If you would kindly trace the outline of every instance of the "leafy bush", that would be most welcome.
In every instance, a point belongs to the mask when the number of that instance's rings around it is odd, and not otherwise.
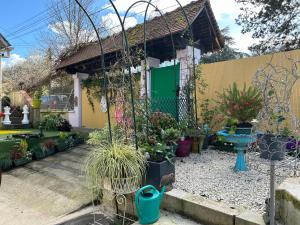
[[[63,118],[60,114],[50,114],[52,113],[45,115],[41,121],[41,125],[42,125],[44,129],[50,131],[50,130],[67,131],[67,132],[71,131],[72,126],[71,126],[67,120]]]
[[[174,128],[170,128],[163,131],[162,136],[163,142],[167,144],[167,145],[171,145],[176,144],[176,141],[180,138],[181,134],[180,130]]]
[[[236,119],[241,123],[250,122],[251,120],[256,118],[259,112],[262,108],[262,97],[258,89],[251,87],[246,88],[245,84],[243,90],[239,90],[235,81],[232,86],[225,90],[224,90],[222,94],[219,93],[219,99],[217,102],[219,105],[219,109],[221,113],[230,118]]]
[[[172,163],[172,159],[175,157],[175,153],[174,149],[164,144],[158,143],[154,145],[153,145],[146,144],[141,148],[145,155],[148,156],[148,160],[156,162],[161,162],[165,160],[170,161],[168,162]]]
[[[87,159],[85,168],[88,180],[92,184],[100,184],[97,182],[106,179],[112,180],[118,178],[123,178],[138,177],[141,181],[145,171],[146,161],[145,156],[140,151],[136,151],[135,147],[131,145],[127,145],[123,143],[114,141],[111,145],[102,144],[102,145],[96,147],[89,155]]]
[[[110,143],[109,138],[109,130],[108,125],[105,125],[102,129],[96,130],[90,133],[89,134],[87,143],[91,145],[99,145],[108,144]],[[121,128],[120,127],[116,125],[112,125],[112,134],[113,140],[115,140],[119,142],[125,142],[124,137],[124,135]]]

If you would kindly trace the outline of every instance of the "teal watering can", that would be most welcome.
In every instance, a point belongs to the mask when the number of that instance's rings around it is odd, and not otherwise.
[[[165,187],[164,185],[161,192],[159,192],[154,186],[150,185],[147,185],[138,190],[135,197],[135,202],[138,216],[140,225],[141,224],[151,224],[156,222],[160,217],[160,205],[165,191]]]

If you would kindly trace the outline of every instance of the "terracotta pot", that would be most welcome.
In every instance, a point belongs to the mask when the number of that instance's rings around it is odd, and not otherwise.
[[[178,141],[178,146],[176,152],[176,156],[181,157],[185,157],[189,155],[191,151],[192,145],[192,141],[193,143],[192,139],[188,139],[190,138],[187,139]]]

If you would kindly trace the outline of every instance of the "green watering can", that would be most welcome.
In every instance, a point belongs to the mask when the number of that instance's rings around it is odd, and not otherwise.
[[[147,185],[138,190],[135,197],[135,202],[138,216],[140,225],[141,224],[151,224],[157,222],[160,217],[160,205],[165,191],[165,187],[164,185],[161,192],[159,192],[154,186],[150,185]]]

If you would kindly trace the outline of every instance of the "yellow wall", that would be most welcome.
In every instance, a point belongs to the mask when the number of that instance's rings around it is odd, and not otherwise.
[[[103,128],[107,121],[107,114],[102,112],[100,108],[100,104],[99,101],[94,100],[94,111],[93,111],[91,106],[89,103],[87,94],[86,89],[83,89],[82,92],[82,123],[83,127],[90,128]],[[111,107],[111,110],[110,110],[112,122],[114,121],[114,107]]]
[[[221,91],[226,88],[234,82],[241,86],[246,82],[247,85],[251,85],[255,74],[258,69],[266,65],[272,58],[272,65],[283,66],[290,68],[290,64],[286,58],[292,58],[300,61],[300,50],[295,50],[283,53],[278,53],[274,54],[273,59],[272,55],[268,55],[248,58],[237,60],[228,61],[209,64],[202,65],[202,74],[208,86],[204,97],[199,95],[198,106],[200,105],[201,98],[216,99],[216,93]],[[300,80],[298,80],[293,89],[293,93],[291,101],[293,111],[297,116],[300,120]]]

